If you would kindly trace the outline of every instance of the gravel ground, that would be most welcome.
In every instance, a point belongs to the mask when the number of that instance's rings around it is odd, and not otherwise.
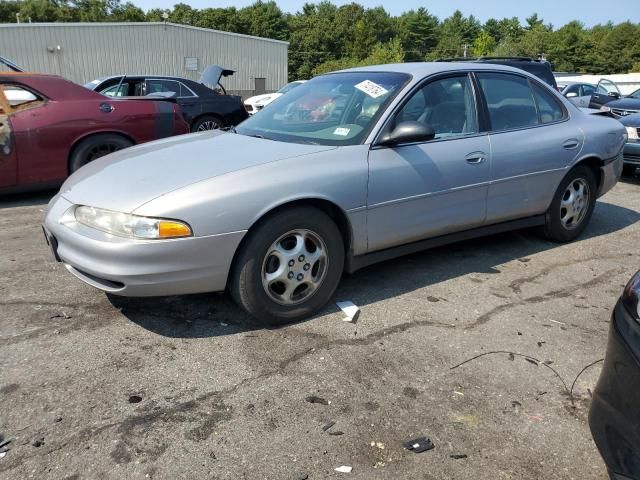
[[[354,301],[362,310],[357,324],[345,323],[334,304],[312,320],[277,329],[260,328],[222,294],[143,299],[112,298],[75,280],[61,265],[50,262],[40,228],[47,199],[43,194],[0,199],[0,399],[0,435],[14,439],[0,464],[0,478],[127,478],[296,479],[352,478],[359,479],[606,479],[604,466],[592,441],[586,421],[590,395],[600,372],[600,364],[586,371],[575,384],[573,404],[567,390],[582,367],[603,357],[611,310],[626,281],[637,270],[640,209],[639,182],[627,179],[599,201],[590,226],[578,243],[564,245],[550,244],[527,230],[457,244],[373,266],[343,279],[335,299]],[[418,455],[403,449],[402,442],[418,436],[430,437],[436,448]],[[452,370],[454,366],[478,354],[507,350],[547,362],[547,366],[504,353],[488,354]],[[350,474],[333,471],[343,464],[354,468]],[[312,394],[326,400],[326,404],[305,401]]]

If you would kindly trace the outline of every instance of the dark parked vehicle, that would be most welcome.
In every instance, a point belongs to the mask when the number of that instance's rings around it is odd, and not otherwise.
[[[189,127],[184,120],[175,101],[145,99],[133,100],[111,99],[57,76],[50,75],[0,72],[0,192],[5,192],[57,185],[61,184],[68,175],[93,160],[112,152],[133,145],[189,132]]]
[[[596,92],[592,96],[589,107],[598,109],[606,105],[610,109],[614,117],[619,118],[634,113],[640,113],[640,88],[628,95],[622,95],[617,85],[613,82],[607,79],[601,79],[596,88]]]
[[[558,91],[558,87],[553,73],[551,64],[545,60],[538,60],[527,57],[479,57],[477,58],[457,58],[442,60],[438,61],[454,61],[456,62],[463,61],[504,65],[521,69],[537,77]]]
[[[589,423],[593,437],[613,480],[640,480],[640,312],[639,308],[640,290],[640,271],[627,284],[613,312],[605,361],[598,383],[594,392],[589,415]]]
[[[640,167],[640,113],[635,113],[618,118],[619,120],[625,127],[627,131],[628,137],[627,143],[625,145],[623,155],[624,166],[623,167],[623,173],[629,175],[635,172],[636,168]]]
[[[205,69],[199,82],[180,77],[160,75],[119,75],[100,78],[84,85],[85,87],[111,97],[165,96],[175,97],[185,119],[189,124],[192,132],[223,128],[237,125],[249,116],[240,96],[228,95],[220,82],[221,77],[227,77],[233,75],[234,71],[213,65]]]

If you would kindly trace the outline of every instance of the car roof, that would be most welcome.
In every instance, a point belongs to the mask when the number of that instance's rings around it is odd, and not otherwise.
[[[362,67],[358,67],[342,70],[339,72],[383,72],[406,73],[416,77],[422,77],[443,72],[456,71],[467,71],[471,70],[478,71],[503,71],[517,73],[523,73],[524,70],[501,64],[494,64],[475,62],[408,62],[410,63],[387,64]],[[524,73],[530,73],[525,71]]]

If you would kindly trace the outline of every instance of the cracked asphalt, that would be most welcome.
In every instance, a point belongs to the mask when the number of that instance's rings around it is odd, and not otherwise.
[[[637,178],[622,181],[598,203],[590,225],[580,241],[565,246],[546,242],[531,231],[520,231],[456,244],[373,266],[343,279],[335,300],[351,300],[362,308],[357,324],[345,323],[334,304],[312,320],[277,329],[260,328],[222,294],[143,299],[112,298],[77,281],[60,265],[50,262],[39,225],[49,196],[36,194],[0,199],[0,435],[14,439],[0,464],[0,478],[94,479],[99,478],[318,479],[606,479],[605,468],[592,441],[586,420],[591,394],[601,369],[599,364],[587,370],[576,383],[571,401],[568,390],[580,369],[604,356],[611,310],[625,283],[639,266],[640,183]],[[419,455],[402,449],[404,440],[427,435],[436,447]],[[309,403],[304,398],[315,395],[329,404]],[[350,474],[333,471],[343,464],[354,468]],[[451,368],[480,354],[487,354],[455,368]]]

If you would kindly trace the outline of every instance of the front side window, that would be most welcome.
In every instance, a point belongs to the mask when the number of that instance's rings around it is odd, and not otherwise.
[[[430,82],[413,94],[397,114],[395,120],[396,125],[401,122],[408,121],[417,121],[432,127],[436,134],[435,140],[450,137],[455,137],[477,133],[478,129],[473,87],[469,76],[465,74],[446,78]]]
[[[392,72],[344,72],[324,75],[304,83],[274,101],[265,109],[246,120],[236,128],[237,133],[252,136],[295,143],[305,143],[325,145],[355,145],[361,143],[391,101],[411,78],[408,74]]]
[[[527,79],[516,75],[497,73],[478,73],[478,78],[486,100],[492,131],[515,129],[538,125],[538,114],[534,97]]]
[[[565,96],[569,97],[570,96],[575,97],[580,96],[579,93],[580,86],[578,85],[572,85],[566,90],[565,95]]]
[[[130,83],[124,82],[123,83],[114,85],[109,87],[105,89],[100,92],[104,95],[112,97],[117,97],[128,96],[129,84]]]
[[[595,92],[595,87],[591,85],[586,84],[582,86],[583,97],[584,96],[590,96],[594,94]]]

